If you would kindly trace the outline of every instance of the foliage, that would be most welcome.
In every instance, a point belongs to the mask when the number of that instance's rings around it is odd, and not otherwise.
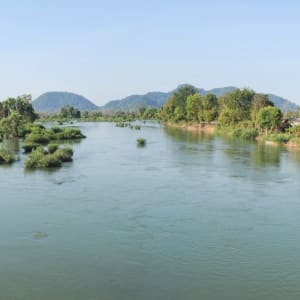
[[[67,106],[62,107],[60,112],[60,116],[63,118],[70,119],[74,119],[72,118],[79,119],[81,117],[81,113],[80,110],[77,109],[72,106],[67,105]]]
[[[14,162],[15,158],[13,154],[11,152],[4,148],[0,148],[0,164],[10,164]]]
[[[40,146],[40,144],[33,142],[26,142],[22,147],[24,151],[24,153],[30,153],[34,150]]]
[[[146,145],[146,139],[140,137],[140,138],[137,139],[137,146],[142,147]]]
[[[54,168],[61,167],[63,162],[72,162],[73,150],[69,147],[55,149],[57,150],[52,153],[51,153],[47,151],[41,146],[39,146],[39,147],[32,151],[32,152],[26,160],[25,163],[25,168],[29,169],[42,168],[40,169],[49,168]]]
[[[287,134],[281,133],[277,133],[279,134],[273,134],[268,137],[268,139],[277,143],[284,144],[285,144],[290,141],[291,136]]]
[[[54,153],[55,156],[62,162],[72,162],[73,152],[72,148],[68,147],[64,147],[66,148],[61,148],[56,150]]]
[[[268,106],[259,110],[259,111],[257,115],[257,123],[259,127],[259,128],[269,130],[274,130],[278,128],[281,122],[282,114],[280,110],[278,108],[270,106]]]
[[[51,154],[57,151],[59,147],[59,145],[57,144],[51,143],[53,144],[49,144],[48,147],[48,152]]]
[[[242,121],[250,119],[250,110],[252,101],[255,94],[254,92],[246,89],[242,90],[239,89],[231,93],[227,94],[219,99],[219,106],[221,111],[220,113],[219,122],[223,125],[234,125]]]

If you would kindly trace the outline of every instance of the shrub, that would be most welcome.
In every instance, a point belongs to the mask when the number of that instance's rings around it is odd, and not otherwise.
[[[31,133],[28,135],[27,136],[25,140],[25,143],[33,143],[44,144],[48,144],[50,141],[49,137],[47,136],[43,133]]]
[[[48,152],[51,154],[57,151],[59,147],[57,144],[49,144],[48,147]]]
[[[286,134],[281,133],[279,134],[274,134],[269,136],[270,140],[278,143],[283,144],[287,143],[290,139],[290,136]]]
[[[85,137],[80,130],[75,128],[74,128],[69,127],[65,128],[60,131],[54,132],[54,135],[52,129],[49,130],[51,135],[50,136],[52,140],[73,140],[85,138]]]
[[[146,139],[142,138],[138,138],[137,141],[137,145],[141,147],[146,145]]]
[[[69,147],[64,147],[66,148],[62,148],[55,151],[54,154],[61,162],[71,162],[72,160],[73,154],[73,150]]]
[[[71,148],[67,147],[59,149],[56,149],[54,153],[49,153],[45,151],[43,147],[39,146],[39,147],[32,151],[32,152],[29,156],[25,162],[25,166],[27,169],[42,168],[55,168],[60,167],[62,166],[62,162],[68,162],[72,161],[73,151]],[[59,146],[53,144],[49,145],[52,151]]]
[[[10,164],[14,162],[15,158],[13,154],[6,149],[2,148],[0,150],[0,163]]]
[[[24,151],[24,153],[30,153],[35,149],[40,146],[39,145],[38,143],[26,142],[28,143],[25,143],[22,147]]]
[[[43,147],[39,146],[39,147],[32,151],[32,152],[26,160],[25,163],[25,167],[28,168],[36,168],[40,167],[39,163],[46,154],[46,153]]]
[[[232,131],[232,136],[245,140],[254,140],[258,135],[258,131],[254,129],[237,128]]]
[[[135,125],[134,128],[136,130],[140,130],[142,128],[138,125]]]
[[[38,167],[43,168],[57,168],[62,166],[62,161],[54,154],[47,154],[43,156],[38,163]]]

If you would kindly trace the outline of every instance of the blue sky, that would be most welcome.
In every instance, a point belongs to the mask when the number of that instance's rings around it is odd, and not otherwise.
[[[241,87],[249,87],[260,92],[272,92],[300,104],[300,90],[298,86],[300,75],[300,1],[255,0],[243,1],[226,0],[194,1],[161,0],[141,1],[129,0],[125,1],[61,0],[9,0],[0,0],[0,99],[25,93],[30,93],[35,97],[46,91],[70,91],[84,95],[96,103],[100,104],[132,94],[138,94],[156,90],[167,91],[171,90],[181,83],[190,83],[206,89],[230,85]]]

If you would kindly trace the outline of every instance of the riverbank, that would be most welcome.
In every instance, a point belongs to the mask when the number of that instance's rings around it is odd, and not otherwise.
[[[237,128],[231,132],[227,132],[224,130],[219,130],[216,124],[192,123],[180,123],[166,122],[165,125],[169,127],[177,128],[191,132],[202,132],[206,134],[210,134],[212,135],[217,133],[220,134],[229,135],[236,138],[245,139],[235,135],[234,133]],[[299,150],[300,152],[300,139],[295,137],[286,137],[287,139],[281,137],[285,134],[281,134],[269,136],[259,135],[249,139],[260,143],[264,143],[268,145],[275,146],[283,146],[288,149]]]
[[[178,128],[184,130],[195,132],[203,132],[209,134],[214,134],[215,132],[216,127],[215,124],[211,124],[187,123],[178,123],[166,122],[165,125],[171,127]]]

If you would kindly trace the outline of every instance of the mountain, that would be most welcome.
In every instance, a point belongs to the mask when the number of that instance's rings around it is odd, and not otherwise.
[[[142,95],[135,95],[129,96],[123,99],[110,101],[108,103],[101,107],[101,110],[108,111],[133,111],[137,109],[142,106],[150,106],[159,108],[165,103],[169,96],[173,94],[178,88],[170,92],[152,92]],[[272,94],[268,94],[270,99],[278,107],[283,111],[294,111],[297,109],[298,105],[288,100]],[[227,93],[232,92],[238,88],[231,86],[228,87],[216,88],[209,90],[201,89],[197,89],[201,95],[205,95],[210,93],[220,97]]]
[[[150,92],[144,95],[132,95],[120,100],[114,100],[110,101],[102,107],[101,108],[102,110],[113,111],[123,110],[128,111],[135,110],[142,106],[147,107],[147,106],[156,107],[161,107],[172,93],[172,92],[167,93],[161,92]]]
[[[51,113],[60,111],[63,106],[70,105],[82,111],[86,111],[99,110],[108,112],[121,111],[133,111],[143,106],[146,107],[150,106],[160,108],[166,101],[178,88],[169,92],[150,92],[143,95],[132,95],[122,99],[110,101],[101,107],[96,106],[94,103],[82,96],[73,93],[65,92],[48,92],[43,94],[33,101],[33,107],[38,112]],[[270,100],[283,111],[295,111],[299,106],[288,100],[272,94],[269,94]],[[214,94],[219,97],[227,93],[232,92],[238,88],[230,86],[229,87],[215,88],[210,90],[198,89],[199,93],[203,95],[210,93]]]
[[[56,112],[60,111],[61,108],[68,105],[76,108],[82,111],[89,111],[99,109],[96,105],[89,100],[82,96],[73,93],[65,92],[48,92],[43,94],[33,101],[33,105],[34,109],[38,112],[45,112],[49,113]]]
[[[268,94],[269,98],[274,104],[274,105],[278,107],[284,112],[291,111],[295,111],[297,110],[299,106],[296,104],[288,100],[278,96],[272,94]]]

